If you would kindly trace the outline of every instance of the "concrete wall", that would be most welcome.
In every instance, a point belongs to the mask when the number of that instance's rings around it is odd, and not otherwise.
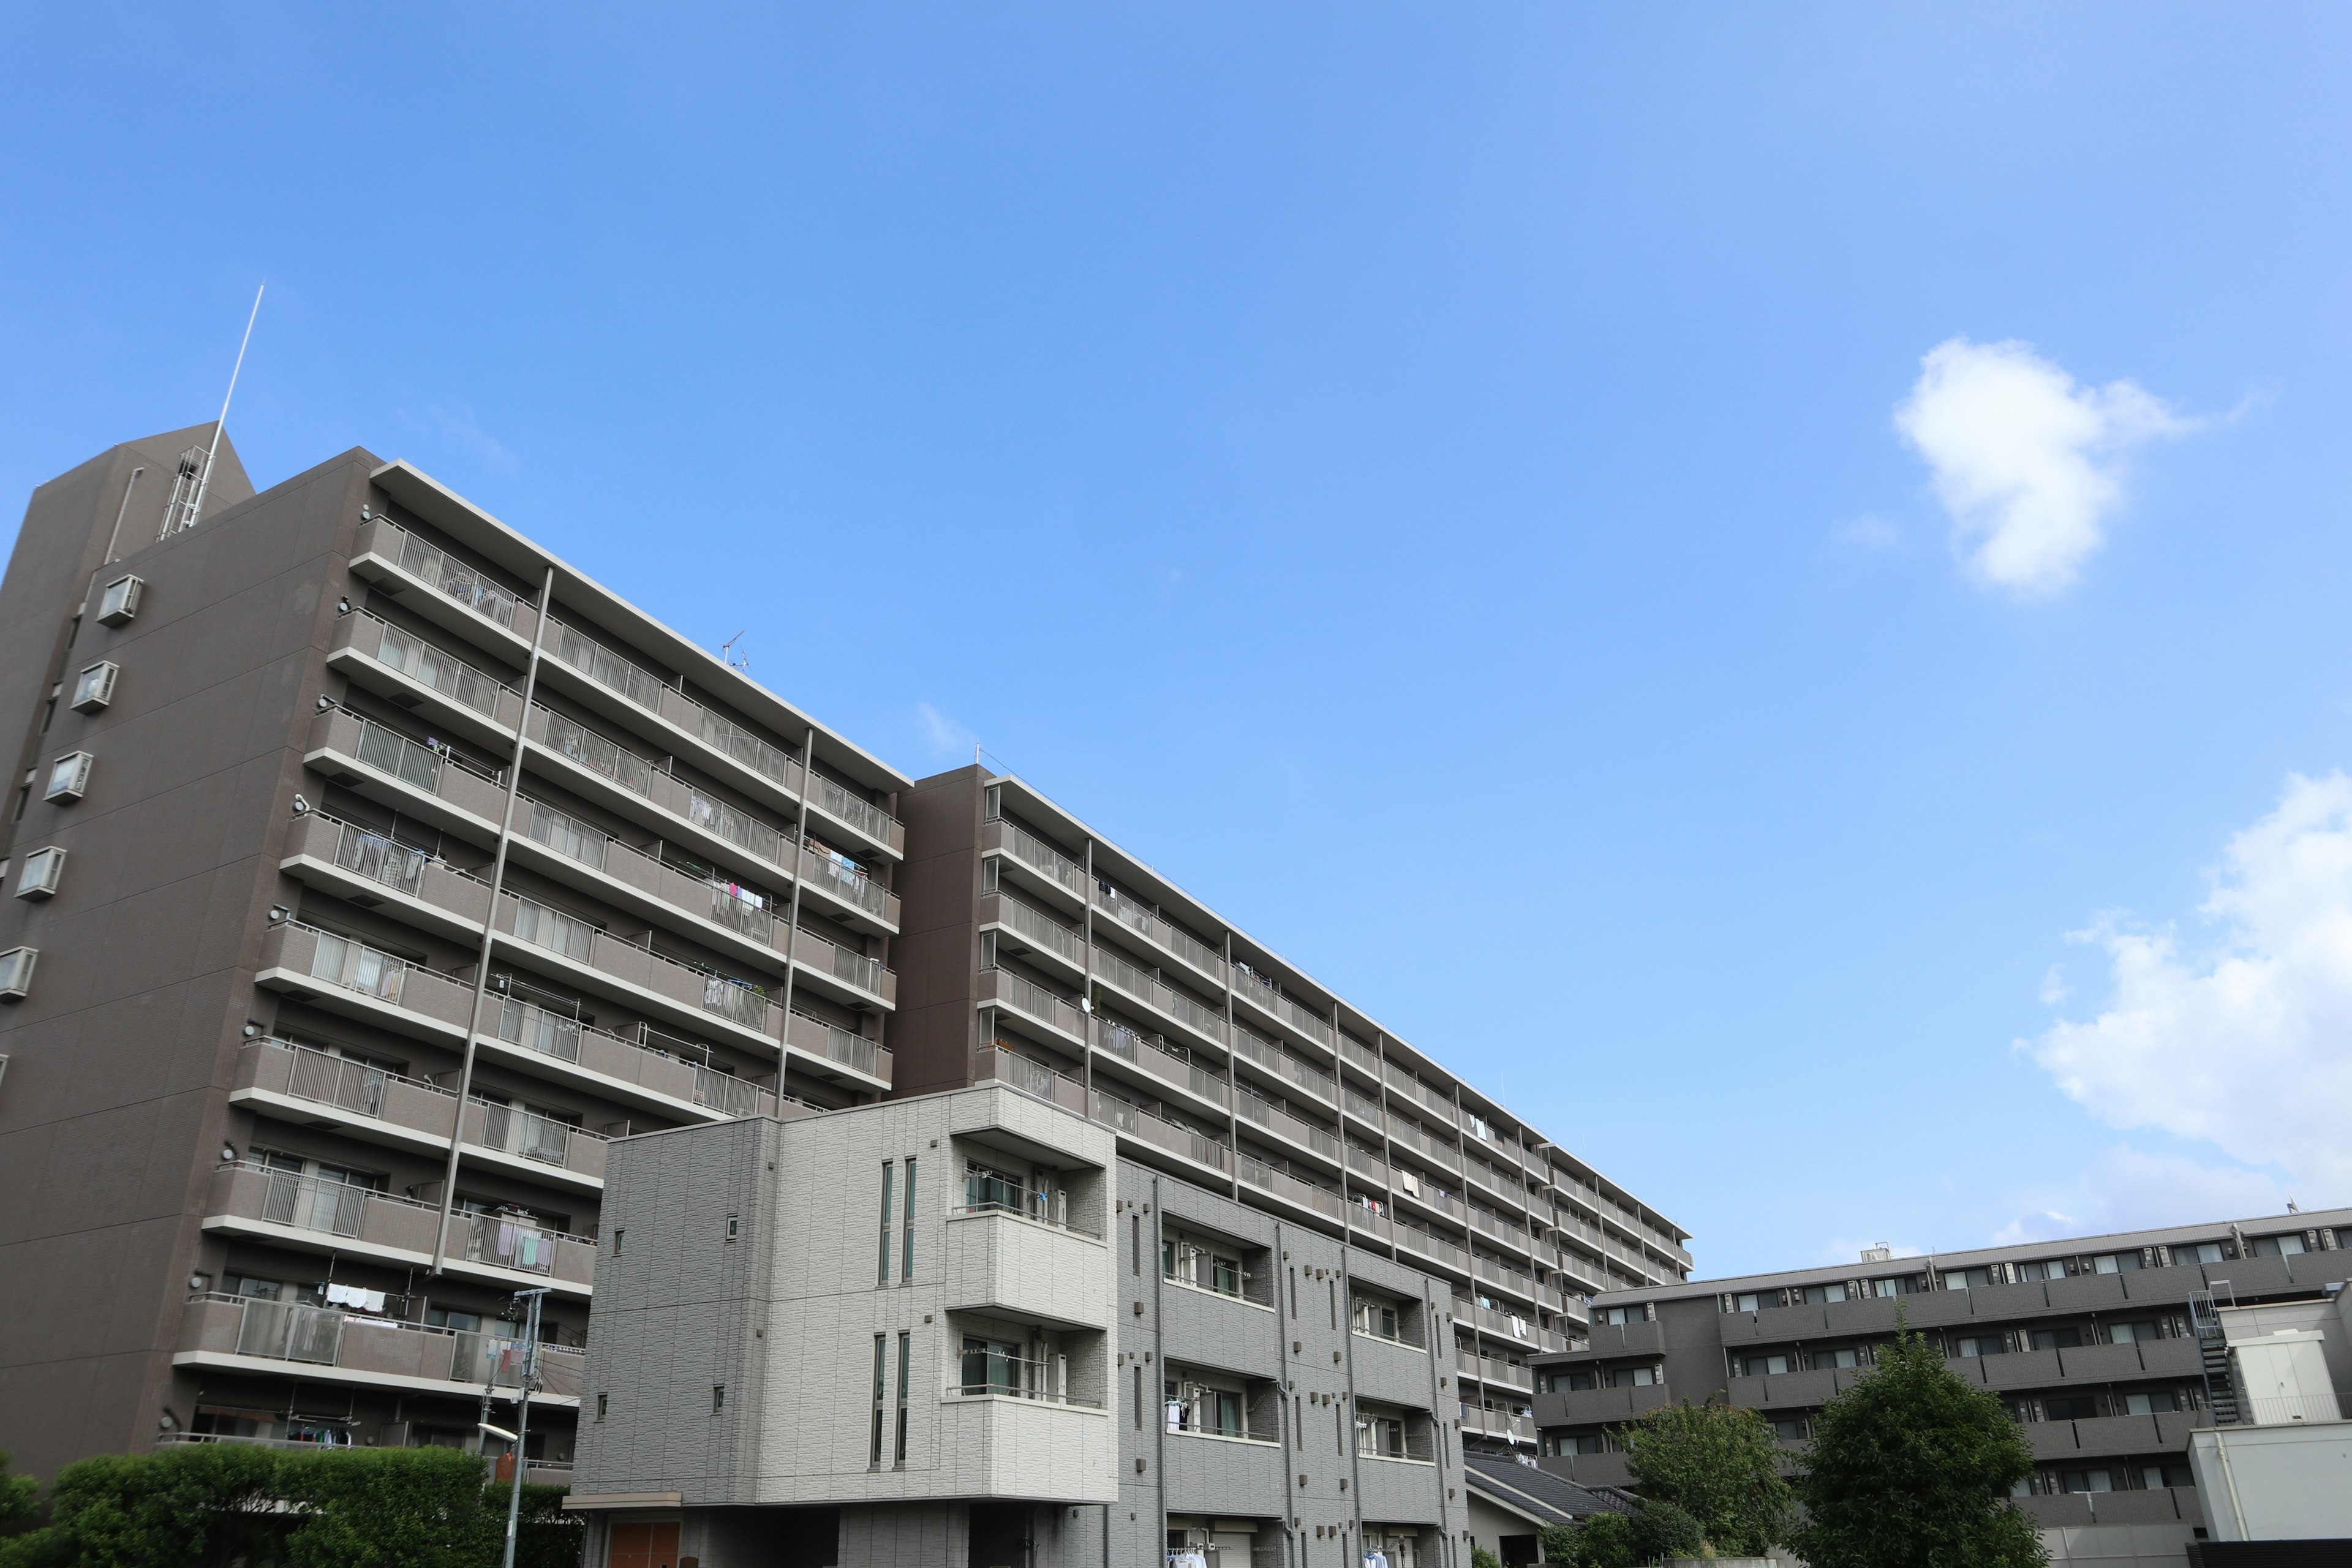
[[[2189,1454],[2203,1499],[2212,1540],[2224,1541],[2289,1539],[2352,1539],[2352,1421],[2202,1429],[2191,1435]]]

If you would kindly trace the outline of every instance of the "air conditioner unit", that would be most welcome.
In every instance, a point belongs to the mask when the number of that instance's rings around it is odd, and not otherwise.
[[[21,946],[0,952],[0,1000],[19,1000],[27,994],[38,952],[36,948]]]
[[[134,617],[138,610],[143,587],[143,580],[132,574],[108,584],[102,594],[97,619],[103,625],[114,626],[127,623]]]
[[[78,677],[69,706],[75,710],[89,714],[103,710],[110,702],[119,673],[119,666],[110,661],[102,661],[83,669]]]
[[[58,802],[70,802],[79,799],[86,793],[94,762],[94,754],[85,752],[73,752],[53,760],[44,793],[44,799]]]
[[[38,900],[49,898],[58,890],[67,851],[59,847],[48,847],[29,852],[25,858],[16,890],[16,896],[21,899]]]

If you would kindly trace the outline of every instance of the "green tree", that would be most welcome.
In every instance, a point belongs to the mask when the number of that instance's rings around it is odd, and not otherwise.
[[[1546,1525],[1539,1530],[1538,1538],[1539,1555],[1544,1563],[1560,1565],[1564,1568],[1576,1568],[1580,1561],[1578,1545],[1579,1531],[1575,1525]]]
[[[1472,1568],[1504,1568],[1501,1560],[1495,1553],[1484,1547],[1475,1546],[1472,1552]]]
[[[205,1444],[176,1447],[146,1456],[100,1456],[64,1467],[51,1489],[51,1524],[0,1543],[0,1568],[45,1568],[68,1563],[76,1568],[149,1568],[152,1565],[184,1564],[191,1568],[226,1568],[240,1560],[255,1564],[273,1561],[283,1521],[272,1489],[278,1454],[257,1447]]]
[[[1576,1531],[1574,1563],[1580,1568],[1636,1568],[1643,1559],[1633,1521],[1626,1515],[1613,1512],[1598,1513],[1586,1520]]]
[[[1995,1395],[1952,1374],[1940,1352],[1897,1320],[1897,1341],[1882,1352],[1876,1367],[1822,1407],[1793,1489],[1808,1515],[1788,1542],[1812,1568],[1872,1568],[1898,1562],[1917,1568],[2039,1568],[2047,1561],[2033,1521],[2008,1499],[2034,1467],[2030,1445]]]
[[[38,1508],[39,1483],[34,1477],[8,1474],[12,1455],[0,1450],[0,1531],[35,1515]]]
[[[586,1536],[586,1521],[580,1513],[564,1511],[562,1505],[569,1488],[526,1483],[523,1489],[517,1552],[518,1568],[577,1568],[583,1560]]]
[[[1711,1546],[1699,1521],[1684,1509],[1660,1499],[1645,1497],[1638,1500],[1633,1521],[1634,1540],[1638,1555],[1644,1561],[1680,1557],[1699,1557]]]
[[[496,1560],[503,1541],[505,1492],[501,1488],[485,1491],[485,1468],[479,1457],[449,1448],[421,1447],[289,1453],[281,1458],[276,1489],[300,1519],[286,1541],[288,1568],[478,1568]]]
[[[1778,1471],[1780,1454],[1775,1434],[1757,1411],[1716,1405],[1694,1405],[1686,1402],[1653,1410],[1622,1431],[1630,1475],[1643,1499],[1672,1504],[1696,1521],[1705,1539],[1718,1554],[1760,1556],[1785,1537],[1790,1514],[1789,1489]]]

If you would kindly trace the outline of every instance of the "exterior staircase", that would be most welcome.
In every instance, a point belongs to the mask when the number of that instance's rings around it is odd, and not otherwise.
[[[2209,1290],[2191,1294],[2189,1304],[2202,1363],[2208,1409],[2214,1426],[2240,1425],[2242,1419],[2226,1336],[2212,1293]]]

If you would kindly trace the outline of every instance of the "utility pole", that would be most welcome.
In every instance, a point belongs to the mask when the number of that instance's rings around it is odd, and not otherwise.
[[[522,1450],[528,1428],[529,1398],[537,1386],[539,1333],[543,1299],[551,1292],[547,1287],[517,1292],[516,1301],[528,1303],[524,1338],[524,1360],[517,1394],[517,1422],[509,1510],[506,1522],[503,1568],[514,1568],[517,1548],[520,1491],[526,1462]]]

